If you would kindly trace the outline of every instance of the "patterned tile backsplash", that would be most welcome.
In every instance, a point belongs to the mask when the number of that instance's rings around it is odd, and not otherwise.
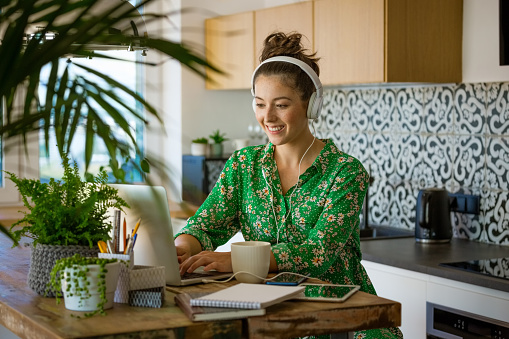
[[[415,211],[417,195],[420,189],[435,187],[446,188],[449,192],[473,194],[481,197],[480,215],[453,213],[454,237],[509,246],[509,83],[479,83],[437,86],[385,86],[374,88],[337,88],[325,90],[322,115],[315,123],[317,137],[332,138],[340,149],[358,158],[369,171],[374,180],[369,190],[369,225],[384,225],[409,229],[415,229]]]

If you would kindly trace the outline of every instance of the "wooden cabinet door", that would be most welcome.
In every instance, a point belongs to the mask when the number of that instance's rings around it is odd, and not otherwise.
[[[314,39],[317,56],[321,57],[320,65],[321,73],[320,77],[324,85],[363,83],[375,83],[384,81],[384,31],[384,0],[316,0],[314,4]]]
[[[255,66],[253,41],[254,37],[254,12],[245,12],[237,14],[213,18],[205,20],[205,35],[206,57],[207,61],[219,68],[227,74],[220,74],[207,70],[207,75],[210,79],[206,83],[206,89],[245,89],[250,88],[251,75]]]
[[[313,1],[306,1],[293,4],[259,10],[255,12],[255,64],[258,65],[260,56],[265,38],[270,34],[277,31],[281,31],[285,33],[297,32],[303,35],[301,42],[311,53],[314,52],[313,47]]]
[[[436,83],[453,82],[461,82],[462,76],[462,30],[463,0],[387,0],[386,13],[386,75],[385,82],[432,82]]]

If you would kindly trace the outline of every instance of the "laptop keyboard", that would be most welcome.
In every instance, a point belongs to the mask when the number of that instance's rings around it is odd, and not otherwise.
[[[209,271],[211,272],[194,272],[188,273],[190,272],[183,273],[185,274],[181,276],[181,279],[186,279],[203,278],[212,277],[217,275],[224,274],[219,272],[213,271]]]

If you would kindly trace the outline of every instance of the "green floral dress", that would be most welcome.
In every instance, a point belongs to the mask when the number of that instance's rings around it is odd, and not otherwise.
[[[182,233],[194,235],[201,243],[203,250],[214,250],[225,243],[240,230],[246,241],[253,240],[270,242],[279,270],[307,274],[331,283],[360,285],[363,292],[376,294],[369,278],[361,263],[359,228],[359,215],[367,188],[368,174],[358,160],[340,151],[331,140],[323,140],[326,144],[312,165],[300,177],[298,182],[283,195],[277,167],[273,157],[274,148],[272,144],[248,147],[235,152],[227,162],[214,188],[204,203],[177,236]],[[357,332],[355,338],[402,338],[400,330],[394,328]]]

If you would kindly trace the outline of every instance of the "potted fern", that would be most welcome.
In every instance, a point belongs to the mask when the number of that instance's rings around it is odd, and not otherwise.
[[[64,298],[65,307],[70,310],[89,312],[91,313],[85,313],[86,318],[98,313],[105,315],[105,310],[113,307],[114,295],[119,277],[120,265],[119,259],[88,257],[83,257],[76,253],[74,256],[57,260],[50,274],[50,283],[48,287],[56,291],[56,299],[58,304],[61,301],[60,296]]]
[[[220,133],[219,129],[215,131],[208,137],[214,141],[211,145],[211,156],[215,156],[218,157],[222,155],[223,153],[223,142],[229,139],[225,138],[225,133]]]
[[[112,221],[108,214],[108,208],[121,209],[129,206],[118,194],[116,189],[106,184],[108,176],[104,170],[96,176],[90,176],[89,182],[82,180],[76,163],[71,167],[68,155],[64,153],[62,162],[64,173],[61,181],[52,178],[48,183],[44,183],[39,180],[19,178],[13,173],[7,172],[7,178],[13,181],[21,195],[23,203],[27,209],[22,219],[12,224],[11,231],[17,243],[24,236],[33,239],[28,282],[29,287],[40,295],[55,296],[55,290],[46,291],[46,287],[49,281],[50,273],[57,259],[69,257],[77,253],[87,257],[97,257],[99,251],[97,245],[98,241],[106,241],[110,239],[110,232],[112,228]]]

